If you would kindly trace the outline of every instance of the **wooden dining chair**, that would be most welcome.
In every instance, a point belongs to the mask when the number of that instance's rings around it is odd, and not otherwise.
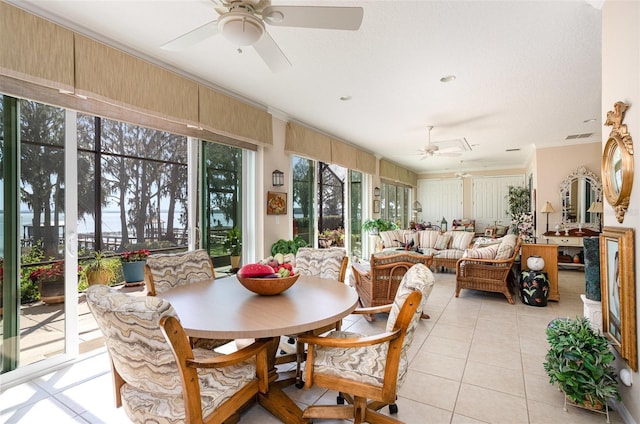
[[[344,248],[336,247],[319,249],[311,248],[302,248],[298,249],[295,259],[295,264],[296,268],[301,275],[307,275],[339,281],[344,283],[348,264],[348,257]],[[286,353],[279,358],[279,363],[289,362],[295,360],[296,364],[296,384],[300,389],[303,386],[301,364],[304,360],[305,347],[304,343],[297,342],[294,336],[287,336],[281,342],[281,351]],[[319,335],[332,330],[339,330],[341,327],[341,321],[316,329],[307,334]],[[288,345],[295,345],[295,355],[287,355]]]
[[[123,407],[128,417],[135,423],[221,423],[236,419],[242,406],[256,397],[258,393],[266,393],[268,389],[267,342],[257,342],[229,355],[222,355],[210,350],[192,349],[176,314],[169,302],[159,297],[149,297],[123,293],[111,287],[95,285],[89,287],[86,293],[87,303],[104,337],[111,363],[115,388],[116,407]]]
[[[320,387],[339,392],[338,405],[311,406],[305,409],[303,417],[308,419],[317,418],[353,419],[356,424],[361,422],[380,423],[401,423],[396,419],[382,415],[378,410],[388,404],[392,413],[397,412],[396,399],[398,389],[407,374],[408,364],[407,352],[413,340],[415,331],[422,313],[421,298],[429,295],[434,283],[434,276],[424,264],[415,264],[404,276],[392,305],[367,308],[355,311],[365,313],[390,312],[385,332],[377,335],[368,335],[339,331],[332,332],[325,337],[310,335],[301,335],[298,340],[308,344],[308,349],[305,368],[305,388]],[[340,405],[345,399],[350,405]]]
[[[207,251],[203,249],[198,249],[178,253],[154,254],[147,257],[144,269],[146,287],[148,296],[155,296],[180,285],[188,284],[199,281],[215,279],[215,273],[212,261]],[[201,348],[214,349],[229,343],[234,340],[222,339],[214,339],[191,338],[192,346]],[[244,340],[242,344],[248,344]]]

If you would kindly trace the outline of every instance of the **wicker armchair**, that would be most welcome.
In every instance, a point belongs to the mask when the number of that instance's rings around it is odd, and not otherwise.
[[[514,237],[515,246],[511,252],[509,257],[502,259],[485,259],[465,257],[457,261],[456,270],[456,288],[455,297],[459,297],[460,289],[470,289],[502,293],[512,305],[515,303],[512,295],[514,281],[512,277],[511,269],[520,251],[521,241],[520,237]],[[504,236],[507,238],[511,236]]]
[[[418,253],[393,251],[372,254],[369,266],[357,263],[352,266],[355,288],[359,296],[361,305],[366,308],[387,305],[393,302],[400,283],[405,274],[414,264],[421,263],[430,268],[433,256],[426,256]],[[373,321],[374,317],[371,313],[363,316],[369,321]],[[428,318],[427,314],[423,314],[422,318]]]

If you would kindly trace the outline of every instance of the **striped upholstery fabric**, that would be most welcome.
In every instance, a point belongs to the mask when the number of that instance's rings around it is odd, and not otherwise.
[[[447,250],[442,250],[440,251],[436,250],[435,257],[442,259],[452,259],[456,260],[462,258],[464,254],[465,250],[453,249],[445,249]]]
[[[101,285],[89,286],[86,294],[87,302],[105,338],[107,348],[115,369],[125,382],[120,391],[125,411],[132,421],[138,423],[180,423],[185,421],[184,403],[179,371],[170,347],[160,328],[160,319],[166,316],[176,316],[174,309],[167,301],[161,298],[126,294],[109,287]],[[207,415],[247,384],[255,380],[256,369],[254,363],[244,362],[233,366],[215,369],[198,369],[202,401],[203,417]],[[194,357],[199,358],[218,356],[216,352],[194,348]]]
[[[211,279],[215,278],[210,257],[204,249],[171,254],[156,254],[150,255],[147,259],[146,266],[151,275],[156,294],[164,292],[179,285],[188,284],[197,281]]]
[[[339,280],[341,276],[341,272],[343,265],[343,261],[346,256],[346,251],[344,248],[334,247],[324,249],[304,248],[300,248],[296,254],[295,262],[297,270],[303,275],[308,275],[335,280]],[[344,274],[341,278],[344,279]]]
[[[389,343],[377,344],[379,345],[348,349],[317,346],[314,364],[314,373],[327,374],[346,378],[354,381],[366,383],[381,387],[383,383],[384,371]],[[431,292],[434,282],[433,274],[425,265],[420,263],[411,267],[404,276],[396,294],[388,319],[386,327],[387,332],[393,330],[397,316],[407,297],[413,291],[421,291],[423,298],[412,319],[403,342],[398,377],[398,384],[402,384],[408,368],[407,351],[412,341],[417,324],[420,319],[424,305]],[[329,337],[364,337],[360,334],[338,331],[330,332]]]
[[[467,258],[480,259],[495,259],[498,249],[498,245],[494,244],[485,247],[469,249],[466,249],[463,257]]]
[[[434,249],[437,240],[440,232],[436,230],[424,230],[419,232],[419,236],[420,240],[419,247],[424,249],[428,248],[430,249]]]
[[[452,239],[450,245],[450,249],[455,249],[463,251],[469,247],[475,235],[475,232],[461,231],[452,231],[445,234],[452,234]]]
[[[506,259],[510,258],[513,254],[514,249],[516,245],[517,240],[517,236],[513,234],[508,234],[502,238],[502,241],[499,246],[495,258],[497,260]]]

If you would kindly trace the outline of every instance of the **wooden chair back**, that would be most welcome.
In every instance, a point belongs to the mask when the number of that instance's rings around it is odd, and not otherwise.
[[[198,281],[211,279],[215,278],[215,273],[211,259],[207,251],[202,249],[177,253],[163,254],[155,254],[151,255],[147,258],[144,270],[145,274],[145,281],[148,295],[153,296],[166,291],[179,285],[187,284]]]

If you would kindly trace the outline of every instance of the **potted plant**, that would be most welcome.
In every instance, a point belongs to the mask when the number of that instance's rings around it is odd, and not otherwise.
[[[84,271],[89,285],[99,284],[107,285],[110,280],[113,276],[113,273],[109,267],[109,261],[101,251],[97,251],[93,253],[94,257],[85,264]]]
[[[397,229],[397,225],[393,222],[382,218],[376,219],[369,219],[363,222],[362,227],[363,231],[369,232],[371,234],[378,234],[383,231],[387,231]]]
[[[271,250],[272,257],[279,253],[284,255],[289,253],[295,255],[300,247],[306,247],[307,243],[301,236],[296,236],[291,240],[280,239],[272,245]]]
[[[227,232],[224,242],[224,247],[228,252],[230,254],[231,266],[232,269],[237,269],[239,268],[242,250],[242,246],[241,231],[236,227],[234,227]]]
[[[619,399],[618,388],[615,371],[611,364],[614,360],[614,356],[610,349],[610,343],[605,337],[597,333],[591,328],[589,320],[583,316],[575,319],[554,319],[548,326],[546,332],[550,347],[544,364],[544,368],[550,379],[551,384],[557,384],[564,393],[568,401],[578,406],[595,410],[602,410],[609,399]]]
[[[139,284],[144,282],[144,266],[146,263],[146,258],[150,255],[150,251],[147,249],[140,249],[138,250],[122,252],[120,256],[123,276],[126,284],[130,285]]]
[[[64,303],[65,289],[65,269],[64,260],[59,261],[55,261],[53,264],[40,266],[33,270],[29,275],[29,279],[33,282],[37,284],[40,294],[40,300],[47,304]]]

